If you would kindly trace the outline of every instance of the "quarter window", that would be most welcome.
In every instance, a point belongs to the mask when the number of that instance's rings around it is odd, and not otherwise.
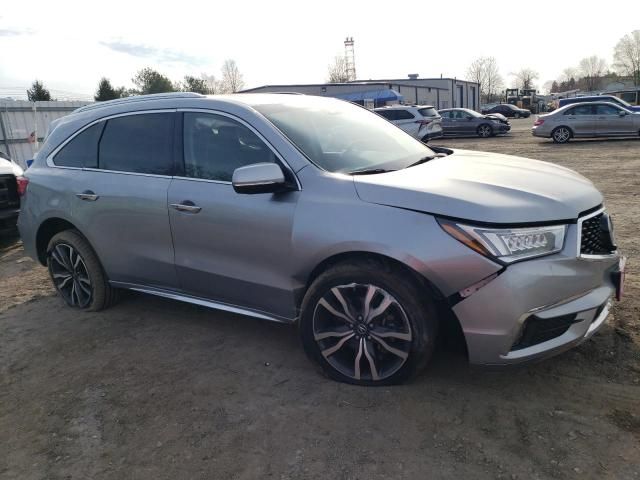
[[[54,161],[55,165],[80,168],[86,167],[87,168],[95,167],[97,165],[98,143],[104,125],[103,121],[84,130],[64,146],[55,156]]]
[[[185,175],[189,177],[230,182],[235,169],[247,165],[266,162],[271,163],[276,163],[276,157],[272,150],[254,133],[247,127],[227,117],[219,115],[190,112],[185,112],[184,117],[184,159]]]
[[[172,159],[173,113],[147,113],[113,118],[107,121],[99,146],[98,168],[106,170],[163,175],[172,175]]]
[[[405,110],[397,110],[396,113],[396,118],[394,119],[398,120],[415,119],[414,115],[410,112]]]

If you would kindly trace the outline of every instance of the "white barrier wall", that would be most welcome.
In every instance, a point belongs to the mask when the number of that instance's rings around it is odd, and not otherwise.
[[[0,100],[0,151],[2,151],[23,167],[27,166],[26,161],[33,158],[47,131],[51,121],[69,114],[74,110],[92,102],[72,101],[56,101],[32,102],[17,100]]]

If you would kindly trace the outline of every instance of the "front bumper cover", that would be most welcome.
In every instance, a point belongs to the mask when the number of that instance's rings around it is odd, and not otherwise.
[[[612,298],[616,295],[620,256],[616,254],[594,259],[580,258],[569,240],[576,235],[576,226],[572,224],[563,252],[552,255],[509,265],[502,273],[473,293],[463,298],[452,307],[459,321],[465,336],[470,362],[476,364],[498,365],[516,363],[548,357],[569,349],[590,337],[600,328],[605,321],[610,309]],[[565,332],[551,339],[523,348],[517,345],[528,319],[552,319],[565,315],[574,315],[575,319]]]

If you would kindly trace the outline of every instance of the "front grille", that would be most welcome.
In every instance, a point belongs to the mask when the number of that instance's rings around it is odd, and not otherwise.
[[[616,249],[613,239],[613,234],[608,216],[605,211],[583,221],[581,231],[581,240],[580,253],[584,255],[604,255],[613,253]]]
[[[17,208],[20,203],[17,187],[16,179],[14,175],[0,175],[0,209],[9,208]]]
[[[576,320],[577,315],[575,313],[566,315],[544,319],[533,316],[526,320],[521,336],[517,342],[513,345],[512,350],[518,350],[532,346],[555,338],[565,333]]]

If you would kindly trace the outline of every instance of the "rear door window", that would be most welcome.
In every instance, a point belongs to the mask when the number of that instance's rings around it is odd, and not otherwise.
[[[428,108],[422,108],[418,110],[421,115],[425,117],[437,117],[438,113],[435,108],[430,107]]]
[[[565,114],[566,115],[591,115],[593,114],[593,110],[591,105],[581,105],[576,107],[575,107],[568,110]]]
[[[58,166],[74,167],[79,168],[91,168],[97,166],[98,146],[98,142],[104,126],[104,122],[100,122],[86,129],[77,135],[60,150],[54,157],[54,164]]]
[[[400,120],[415,119],[414,115],[410,112],[406,110],[396,110],[396,120]]]
[[[174,114],[168,113],[154,113],[140,114],[118,117],[107,120],[99,145],[98,154],[98,168],[106,170],[161,175],[172,175],[173,118]]]

